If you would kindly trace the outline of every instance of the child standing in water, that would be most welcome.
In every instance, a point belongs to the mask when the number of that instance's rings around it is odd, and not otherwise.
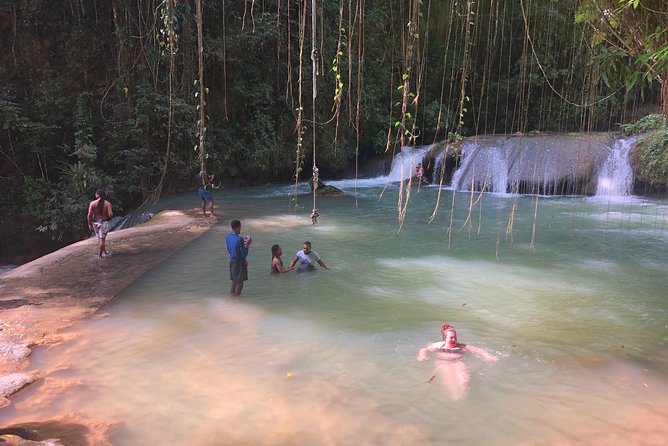
[[[230,278],[232,282],[230,292],[231,296],[238,296],[241,294],[244,284],[248,279],[248,265],[247,258],[252,240],[250,236],[246,236],[246,238],[241,237],[240,233],[241,229],[241,222],[238,220],[233,220],[231,223],[232,232],[226,236],[226,244],[230,259]]]
[[[271,274],[278,274],[288,272],[295,268],[292,267],[285,269],[281,258],[282,254],[282,250],[279,244],[274,244],[271,248],[272,257],[271,268]]]

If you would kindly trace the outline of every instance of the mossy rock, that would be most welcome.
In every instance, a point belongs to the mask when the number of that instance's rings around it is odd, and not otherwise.
[[[316,191],[316,196],[342,196],[346,194],[343,191],[333,186],[328,185],[324,184],[321,180],[318,180],[318,187]],[[311,178],[309,181],[309,184],[312,194],[313,190],[313,181]]]

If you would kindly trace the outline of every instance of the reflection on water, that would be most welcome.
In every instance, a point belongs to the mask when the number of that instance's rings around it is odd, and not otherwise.
[[[668,203],[633,199],[615,203],[578,198],[540,199],[536,208],[535,198],[485,195],[468,217],[469,194],[457,193],[451,224],[452,193],[448,191],[436,222],[428,224],[437,190],[427,187],[413,194],[403,229],[397,233],[396,196],[391,189],[378,199],[382,185],[361,190],[357,199],[318,200],[319,226],[310,226],[308,199],[300,212],[288,211],[289,198],[272,196],[272,189],[218,192],[217,203],[225,221],[135,283],[104,309],[107,316],[79,326],[62,347],[35,353],[32,364],[47,373],[43,382],[19,394],[0,417],[2,424],[77,412],[122,424],[112,440],[119,445],[154,444],[222,445],[231,444],[627,444],[668,438],[668,273]],[[434,372],[434,362],[416,362],[418,348],[438,339],[443,320],[456,326],[460,341],[487,348],[502,359],[493,364],[467,357],[471,385],[463,399],[454,402]],[[249,279],[240,298],[228,298],[229,280],[224,238],[231,218],[242,219],[244,233],[252,233]],[[308,274],[269,275],[271,244],[282,244],[286,264],[307,239],[331,269]],[[198,202],[191,195],[170,198],[164,207],[194,207]]]

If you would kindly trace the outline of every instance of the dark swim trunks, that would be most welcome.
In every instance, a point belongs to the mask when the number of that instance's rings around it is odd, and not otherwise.
[[[199,197],[202,201],[212,201],[212,191],[207,189],[200,188],[198,189]]]
[[[230,259],[230,280],[236,283],[241,283],[248,280],[247,260]]]

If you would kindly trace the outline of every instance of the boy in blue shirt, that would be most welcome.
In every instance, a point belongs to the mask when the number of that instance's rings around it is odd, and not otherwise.
[[[238,296],[241,294],[243,287],[243,282],[248,280],[248,263],[246,259],[249,251],[248,248],[253,240],[248,235],[245,240],[240,234],[241,228],[241,222],[238,220],[233,220],[231,223],[232,232],[226,236],[226,244],[230,257],[230,278],[232,282],[230,294]]]

